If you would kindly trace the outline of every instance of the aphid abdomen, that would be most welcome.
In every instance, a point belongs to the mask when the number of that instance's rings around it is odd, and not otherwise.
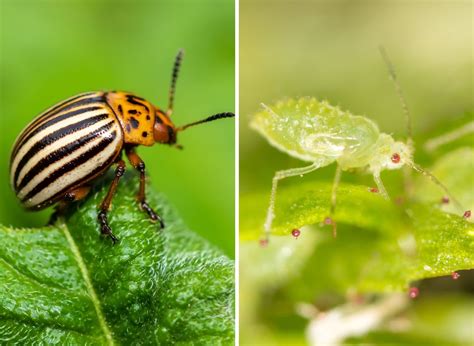
[[[75,100],[55,106],[34,120],[22,133],[15,144],[11,159],[10,173],[12,186],[21,202],[28,209],[41,209],[61,199],[67,191],[87,183],[106,171],[109,166],[113,163],[122,148],[123,136],[120,124],[112,111],[103,98],[103,93],[90,93]]]
[[[343,170],[354,168],[365,167],[369,164],[374,154],[374,152],[380,133],[375,123],[369,119],[361,116],[356,116],[350,115],[344,125],[340,126],[342,133],[342,135],[345,139],[345,148],[343,154],[336,160]]]
[[[263,110],[254,116],[250,126],[259,132],[274,146],[280,150],[290,155],[305,161],[313,162],[321,156],[327,146],[333,145],[330,135],[330,129],[328,125],[328,117],[336,115],[338,110],[312,98],[303,98],[299,99],[290,99],[282,101],[270,106],[263,105]],[[313,146],[313,141],[317,142]]]
[[[293,156],[303,160],[312,162],[319,161],[323,158],[331,161],[338,160],[341,156],[354,157],[356,162],[366,155],[366,151],[376,142],[379,132],[377,126],[371,121],[363,117],[353,115],[329,104],[325,100],[321,102],[313,98],[302,98],[297,100],[291,99],[279,102],[269,107],[267,106],[253,118],[251,126],[262,134],[273,145],[279,149]]]

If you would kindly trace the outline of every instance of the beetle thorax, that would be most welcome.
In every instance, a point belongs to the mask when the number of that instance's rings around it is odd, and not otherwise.
[[[124,136],[124,142],[128,144],[133,144],[149,146],[153,145],[155,143],[153,134],[153,130],[155,117],[155,107],[149,102],[138,96],[124,92],[111,92],[106,95],[107,102],[114,111],[121,124]]]

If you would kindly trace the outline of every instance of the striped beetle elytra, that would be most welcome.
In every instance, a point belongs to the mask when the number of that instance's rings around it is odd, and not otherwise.
[[[177,128],[171,120],[176,82],[183,54],[181,49],[175,59],[169,94],[168,110],[164,111],[142,98],[127,92],[89,92],[74,96],[53,106],[35,118],[18,136],[13,147],[10,162],[10,182],[22,205],[29,210],[39,210],[57,203],[55,215],[61,213],[70,202],[80,200],[86,197],[94,180],[105,173],[113,164],[117,164],[115,175],[105,198],[99,207],[98,220],[100,224],[101,234],[109,236],[115,244],[118,240],[108,224],[107,215],[120,179],[125,170],[125,163],[121,156],[124,151],[130,163],[140,173],[140,182],[137,197],[140,208],[146,212],[152,221],[158,221],[163,229],[164,224],[161,218],[146,202],[145,189],[145,164],[135,151],[137,145],[151,146],[157,143],[166,144],[181,148],[177,143],[177,133],[192,126],[224,118],[234,117],[233,113],[228,112],[216,114],[206,118]]]

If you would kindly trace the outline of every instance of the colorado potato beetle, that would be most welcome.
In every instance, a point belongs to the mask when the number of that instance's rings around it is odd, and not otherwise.
[[[13,147],[10,163],[10,176],[11,184],[22,205],[29,210],[39,210],[57,203],[56,213],[60,213],[70,202],[80,200],[86,197],[94,180],[105,173],[113,164],[117,164],[114,177],[107,194],[99,207],[98,218],[102,234],[110,237],[115,244],[117,240],[108,223],[107,214],[120,179],[125,172],[125,163],[121,156],[124,151],[130,163],[140,173],[140,182],[137,197],[139,207],[147,213],[150,219],[164,227],[163,219],[147,204],[145,193],[145,164],[135,151],[137,145],[151,146],[156,143],[166,144],[181,148],[177,143],[177,133],[193,126],[223,118],[234,117],[233,113],[228,112],[216,114],[201,120],[177,128],[171,120],[176,82],[183,54],[182,49],[176,57],[172,74],[169,96],[168,110],[164,111],[146,100],[131,93],[118,91],[104,92],[88,92],[74,96],[51,107],[35,118],[18,136]]]

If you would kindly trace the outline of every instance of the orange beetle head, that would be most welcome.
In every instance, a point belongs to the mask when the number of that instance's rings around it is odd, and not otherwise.
[[[153,132],[155,142],[163,144],[175,145],[177,140],[177,131],[174,125],[167,114],[163,112],[159,109],[157,109],[155,115],[155,120]]]

